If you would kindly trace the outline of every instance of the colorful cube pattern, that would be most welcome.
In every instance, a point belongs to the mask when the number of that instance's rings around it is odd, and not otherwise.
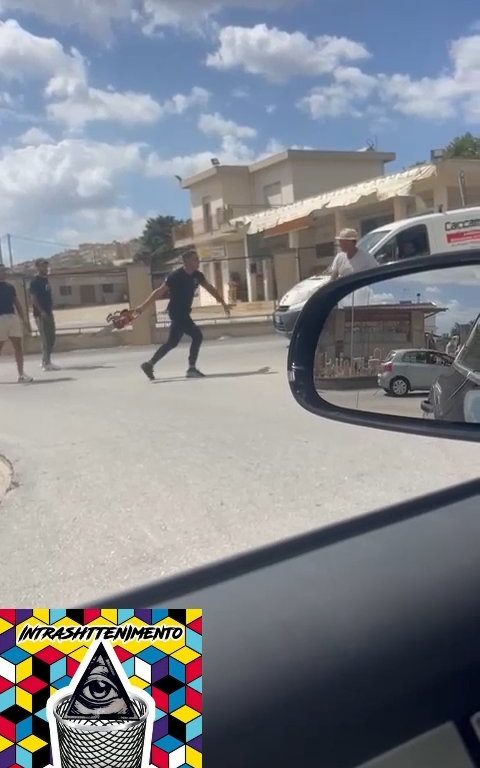
[[[49,697],[70,684],[89,648],[88,644],[75,641],[64,646],[46,641],[41,648],[29,649],[28,642],[17,646],[17,633],[25,622],[57,627],[135,625],[140,627],[160,624],[181,625],[185,630],[183,643],[168,652],[153,645],[133,652],[128,644],[115,644],[115,652],[131,685],[139,687],[153,697],[156,707],[151,752],[151,764],[156,768],[202,768],[202,610],[133,609],[0,609],[0,768],[45,768],[52,764],[49,726],[46,709]]]

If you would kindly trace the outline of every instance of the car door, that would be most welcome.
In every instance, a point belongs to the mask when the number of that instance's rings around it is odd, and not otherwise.
[[[446,356],[432,351],[426,353],[425,375],[428,376],[427,385],[429,389],[431,388],[438,378],[451,364],[450,358]]]
[[[429,377],[426,371],[427,365],[426,352],[419,350],[411,350],[403,354],[402,362],[399,367],[398,374],[404,376],[410,383],[411,389],[429,389],[428,381]]]

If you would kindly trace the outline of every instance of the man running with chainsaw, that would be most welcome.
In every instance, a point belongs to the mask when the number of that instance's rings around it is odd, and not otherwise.
[[[203,378],[203,374],[197,369],[196,365],[200,348],[203,338],[201,330],[192,320],[191,313],[194,296],[199,285],[206,290],[221,304],[229,317],[230,311],[228,306],[218,292],[206,279],[202,272],[198,269],[200,261],[197,255],[192,252],[187,252],[182,256],[183,266],[171,273],[163,285],[152,293],[150,297],[141,305],[132,311],[138,315],[142,314],[148,306],[157,301],[169,298],[169,302],[167,310],[171,321],[170,331],[168,339],[157,351],[150,360],[142,364],[141,369],[150,380],[154,380],[154,366],[172,350],[176,348],[184,334],[190,336],[192,340],[189,356],[188,378]]]

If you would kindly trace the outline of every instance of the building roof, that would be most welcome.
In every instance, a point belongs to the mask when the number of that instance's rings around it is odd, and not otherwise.
[[[423,164],[399,173],[379,177],[315,196],[287,205],[234,219],[233,223],[245,228],[250,235],[266,231],[302,219],[298,228],[306,228],[308,219],[323,210],[341,208],[357,203],[361,200],[366,203],[383,201],[398,196],[408,196],[414,193],[415,185],[437,174],[437,164]]]
[[[263,158],[249,165],[217,165],[200,172],[182,181],[182,188],[187,189],[205,180],[222,174],[235,172],[240,173],[254,173],[274,165],[291,160],[317,161],[327,159],[345,159],[354,162],[367,162],[373,159],[386,163],[395,160],[397,154],[386,152],[379,152],[372,150],[346,151],[303,149],[287,149],[281,152]]]
[[[448,307],[444,307],[428,302],[403,302],[379,304],[359,305],[355,307],[355,319],[358,320],[367,315],[374,315],[379,312],[388,315],[389,312],[399,313],[400,312],[409,312],[413,311],[420,312],[428,316],[433,316],[448,311]],[[344,310],[349,310],[350,306],[345,306],[340,308]]]

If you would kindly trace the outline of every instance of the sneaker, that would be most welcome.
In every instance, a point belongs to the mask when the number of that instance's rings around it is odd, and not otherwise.
[[[54,363],[50,363],[48,364],[42,364],[42,370],[49,372],[57,371],[61,370],[59,366],[52,364]]]
[[[151,381],[155,380],[155,378],[153,370],[153,366],[150,362],[146,362],[141,365],[141,369],[144,373]]]
[[[186,378],[205,378],[205,375],[201,372],[195,367],[190,367],[187,372],[186,376],[188,377]]]
[[[35,380],[33,378],[24,373],[25,374],[19,375],[18,379],[18,383],[31,383]]]

